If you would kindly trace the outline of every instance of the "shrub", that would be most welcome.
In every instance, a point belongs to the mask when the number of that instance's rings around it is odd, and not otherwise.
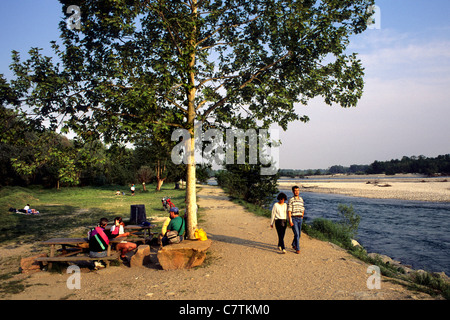
[[[265,207],[273,201],[274,195],[278,192],[277,183],[279,175],[268,176],[260,175],[261,165],[228,165],[226,171],[222,171],[216,174],[218,184],[232,197],[246,201],[261,207]]]
[[[324,241],[328,241],[333,243],[348,250],[355,250],[351,242],[352,238],[356,235],[360,220],[360,216],[356,214],[352,205],[348,206],[339,203],[338,208],[338,215],[340,216],[340,220],[336,222],[322,218],[315,219],[310,226],[303,224],[304,228],[301,228],[309,235]]]
[[[338,207],[338,213],[341,219],[340,224],[347,234],[348,233],[351,238],[355,237],[355,234],[356,236],[360,221],[360,216],[356,214],[352,205],[348,206],[343,204],[339,204]]]
[[[347,230],[342,224],[336,223],[326,219],[320,218],[314,220],[309,228],[306,225],[304,230],[311,236],[317,238],[321,240],[329,241],[347,249],[351,249],[352,247],[350,234]]]

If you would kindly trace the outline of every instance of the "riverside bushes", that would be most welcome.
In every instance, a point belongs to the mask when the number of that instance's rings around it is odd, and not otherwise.
[[[322,218],[318,218],[313,221],[311,225],[303,224],[302,230],[311,236],[320,240],[332,242],[333,243],[348,250],[353,250],[352,239],[357,233],[357,230],[359,226],[360,216],[355,213],[353,206],[350,206],[339,204],[338,209],[340,221],[336,222]]]
[[[338,224],[326,219],[320,218],[314,220],[310,226],[304,224],[305,227],[301,229],[309,235],[320,240],[324,241],[328,241],[333,243],[339,246],[347,249],[351,249],[351,238],[349,234],[342,225]]]
[[[261,165],[227,165],[227,170],[220,171],[215,174],[218,184],[221,187],[232,197],[236,199],[241,199],[245,201],[256,205],[260,207],[266,207],[273,201],[274,195],[278,192],[277,183],[279,175],[265,176],[260,174]]]

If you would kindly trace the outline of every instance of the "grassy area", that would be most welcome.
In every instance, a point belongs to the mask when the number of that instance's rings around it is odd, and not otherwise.
[[[165,184],[160,192],[156,192],[154,185],[148,185],[146,193],[138,187],[134,197],[130,192],[128,187],[112,186],[99,188],[91,187],[63,188],[59,190],[54,189],[11,187],[4,187],[0,189],[0,244],[15,242],[32,242],[54,237],[62,237],[85,236],[87,231],[87,226],[95,225],[102,216],[112,220],[117,216],[122,216],[125,220],[130,217],[130,205],[145,204],[147,218],[166,215],[161,203],[161,197],[170,196],[174,204],[180,209],[185,209],[185,190],[174,190],[174,184]],[[19,209],[23,208],[28,202],[32,208],[39,211],[40,215],[25,215],[8,212],[11,207]],[[125,195],[118,196],[114,195],[117,190],[124,191]]]
[[[263,208],[255,204],[250,203],[242,199],[234,198],[230,196],[230,199],[232,202],[240,205],[250,212],[251,212],[256,215],[259,216],[270,218],[271,216],[271,210]]]
[[[133,197],[128,186],[111,186],[98,188],[92,187],[83,187],[63,188],[59,190],[36,187],[25,188],[19,187],[0,187],[0,244],[5,250],[20,247],[25,244],[31,244],[32,246],[27,253],[19,252],[14,255],[0,258],[0,299],[3,295],[18,293],[25,289],[24,279],[15,280],[14,276],[18,273],[18,264],[22,255],[28,256],[34,252],[34,245],[43,240],[56,237],[83,237],[87,235],[88,227],[96,224],[100,218],[105,217],[111,221],[117,216],[121,216],[126,221],[130,216],[130,205],[145,204],[147,219],[154,217],[166,217],[167,215],[162,206],[161,199],[166,196],[170,196],[172,201],[183,213],[185,208],[185,190],[174,190],[174,184],[163,184],[161,192],[156,192],[156,185],[148,185],[145,193],[139,185]],[[9,208],[21,209],[27,204],[39,211],[40,215],[26,215],[8,212]],[[157,225],[156,232],[160,230],[163,218],[160,222],[151,222]],[[125,195],[115,196],[117,190],[124,191]]]

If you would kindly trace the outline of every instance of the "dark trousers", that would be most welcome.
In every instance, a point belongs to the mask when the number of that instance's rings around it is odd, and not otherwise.
[[[287,220],[276,219],[275,222],[275,226],[277,231],[278,237],[278,247],[281,247],[281,249],[285,249],[284,238],[287,225]]]

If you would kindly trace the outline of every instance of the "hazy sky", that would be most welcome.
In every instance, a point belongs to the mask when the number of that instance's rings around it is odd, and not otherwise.
[[[296,110],[309,116],[311,120],[308,124],[292,123],[286,132],[279,132],[283,145],[280,149],[280,168],[307,169],[327,168],[333,165],[369,164],[376,160],[401,159],[402,156],[424,155],[430,157],[450,153],[450,0],[379,0],[375,3],[380,7],[381,19],[380,29],[367,30],[364,34],[354,37],[349,49],[353,52],[358,52],[365,68],[365,93],[356,108],[344,109],[337,106],[331,107],[323,103],[321,99],[317,99],[306,107],[300,106]]]
[[[450,153],[450,99],[450,0],[377,0],[381,17],[380,28],[369,30],[353,38],[349,50],[358,53],[366,70],[364,95],[356,108],[344,109],[337,106],[330,107],[317,98],[307,106],[297,106],[298,113],[309,115],[310,123],[291,123],[286,132],[279,131],[283,144],[280,150],[280,167],[296,169],[325,169],[333,165],[369,164],[376,160],[398,159],[404,156],[423,155],[430,157]],[[50,41],[59,38],[58,24],[63,18],[59,2],[55,0],[0,0],[0,72],[10,79],[11,50],[18,50],[24,58],[31,47],[42,47],[45,54],[51,55]]]

